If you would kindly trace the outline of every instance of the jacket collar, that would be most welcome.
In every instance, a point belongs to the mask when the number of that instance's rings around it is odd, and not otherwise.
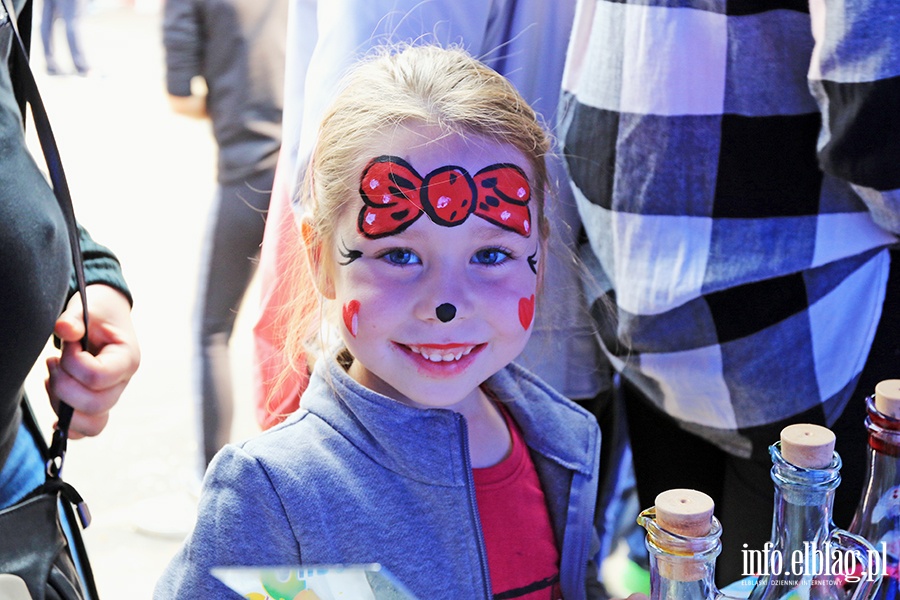
[[[367,389],[351,378],[337,359],[337,353],[317,362],[307,391],[302,398],[299,419],[308,412],[322,419],[379,465],[404,477],[432,485],[453,486],[465,485],[469,478],[464,418],[451,410],[413,408]],[[590,475],[599,438],[593,416],[551,389],[534,375],[515,365],[509,365],[487,381],[485,386],[507,407],[522,431],[524,439],[529,448],[566,468]]]

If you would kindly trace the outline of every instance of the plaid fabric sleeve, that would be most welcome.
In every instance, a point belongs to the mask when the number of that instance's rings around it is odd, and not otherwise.
[[[892,0],[868,0],[864,2],[837,2],[833,0],[814,0],[809,4],[816,43],[809,70],[810,87],[821,109],[824,123],[819,138],[819,160],[823,170],[851,182],[855,190],[868,206],[876,222],[890,231],[900,234],[900,50],[895,41],[900,26],[900,4]]]
[[[752,431],[797,415],[817,414],[824,423],[832,422],[844,408],[867,355],[879,317],[889,261],[886,248],[897,239],[874,222],[869,209],[845,180],[818,168],[817,145],[823,120],[806,81],[814,44],[805,0],[586,0],[579,4],[564,82],[560,129],[569,175],[588,238],[586,258],[596,281],[591,298],[604,346],[617,368],[653,402],[688,428],[738,455],[750,455],[756,446]],[[602,304],[612,301],[617,319],[605,319]]]

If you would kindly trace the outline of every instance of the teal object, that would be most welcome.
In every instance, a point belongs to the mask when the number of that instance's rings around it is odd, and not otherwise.
[[[298,570],[280,571],[272,570],[262,572],[260,579],[263,587],[272,600],[293,600],[301,592],[307,589],[306,580],[300,577]]]

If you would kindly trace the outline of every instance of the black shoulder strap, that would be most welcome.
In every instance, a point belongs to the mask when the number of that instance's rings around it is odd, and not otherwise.
[[[23,77],[19,72],[21,68],[16,57],[10,57],[9,66],[14,94],[24,123],[26,115],[26,97],[22,77]],[[30,46],[33,18],[33,0],[26,0],[26,4],[20,12],[17,19],[17,27],[24,47],[30,52]]]
[[[15,66],[15,79],[20,95],[20,101],[30,104],[36,130],[47,166],[53,190],[66,220],[77,284],[82,299],[85,334],[81,342],[82,348],[88,349],[88,314],[84,272],[78,230],[70,194],[57,145],[35,80],[28,61],[28,50],[18,29],[16,14],[10,7],[6,0],[0,0],[9,17],[15,39],[12,51],[11,61]],[[50,448],[50,463],[48,463],[48,475],[57,476],[62,467],[66,450],[68,431],[73,411],[67,403],[61,401],[58,416],[58,423]],[[30,32],[30,13],[32,0],[27,0],[26,7]]]

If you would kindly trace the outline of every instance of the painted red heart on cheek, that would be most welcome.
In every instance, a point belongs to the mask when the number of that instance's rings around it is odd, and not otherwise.
[[[532,323],[534,314],[535,300],[535,296],[532,295],[528,298],[520,298],[518,306],[519,319],[521,324],[525,330],[528,330]]]
[[[344,324],[347,329],[354,338],[357,336],[358,328],[358,315],[360,307],[360,302],[356,300],[353,300],[344,305],[342,313]]]

